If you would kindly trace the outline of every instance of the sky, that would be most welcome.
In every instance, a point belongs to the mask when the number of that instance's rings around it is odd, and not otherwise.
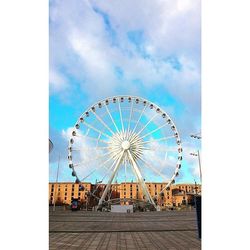
[[[130,1],[132,0],[86,1],[75,0],[67,1],[56,1],[50,1],[49,12],[49,55],[50,59],[49,74],[49,136],[55,146],[50,154],[49,167],[50,181],[55,181],[58,163],[60,164],[58,181],[75,181],[68,166],[67,153],[67,130],[73,126],[81,114],[92,104],[106,97],[116,95],[133,95],[140,96],[157,104],[169,114],[175,123],[182,139],[183,153],[183,162],[180,177],[176,179],[176,183],[190,183],[199,182],[198,158],[189,154],[201,149],[201,141],[191,138],[189,134],[201,132],[201,57],[200,52],[201,48],[200,39],[201,34],[200,5],[200,0],[158,0],[152,1],[146,0]]]

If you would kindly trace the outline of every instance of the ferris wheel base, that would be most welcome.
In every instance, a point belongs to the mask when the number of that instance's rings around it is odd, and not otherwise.
[[[124,202],[124,200],[122,198],[118,203],[114,203],[112,204],[113,201],[107,201],[103,202],[103,204],[98,205],[97,210],[97,211],[106,212],[112,212],[112,208],[115,209],[115,207],[119,208],[123,211],[127,211],[126,208],[127,207],[129,206],[128,210],[129,209],[133,208],[133,211],[139,211],[143,212],[150,211],[160,211],[159,206],[155,206],[155,205],[148,202],[142,200],[135,202],[134,202],[131,204],[120,204],[120,202]]]

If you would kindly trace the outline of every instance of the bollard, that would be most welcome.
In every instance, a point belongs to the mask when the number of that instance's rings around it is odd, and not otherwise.
[[[201,238],[201,197],[200,195],[196,195],[195,198],[196,215],[197,219],[198,233],[198,236],[200,240]]]

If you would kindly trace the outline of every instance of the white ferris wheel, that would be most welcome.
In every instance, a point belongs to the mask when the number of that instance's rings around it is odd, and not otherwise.
[[[178,176],[181,166],[182,156],[182,149],[180,137],[174,122],[166,112],[155,104],[143,98],[134,96],[113,96],[100,101],[88,108],[78,119],[72,131],[69,142],[68,151],[69,166],[72,170],[72,175],[76,177],[76,184],[85,181],[93,182],[95,179],[98,185],[105,184],[105,188],[98,200],[98,206],[101,207],[105,203],[109,202],[109,194],[112,183],[125,183],[135,180],[141,188],[144,200],[156,208],[156,204],[157,196],[159,196],[175,182],[175,177]],[[160,191],[155,195],[151,195],[145,182],[158,182],[165,183]]]

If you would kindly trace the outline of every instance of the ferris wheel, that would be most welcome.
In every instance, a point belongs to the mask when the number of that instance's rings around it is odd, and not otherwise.
[[[108,194],[113,183],[125,183],[135,180],[140,187],[145,201],[156,207],[156,199],[160,195],[174,183],[181,167],[182,155],[182,149],[180,137],[176,127],[173,121],[165,111],[155,104],[143,98],[134,96],[113,96],[100,101],[91,106],[80,116],[71,132],[68,149],[68,154],[69,166],[72,170],[72,175],[75,176],[77,184],[86,181],[93,182],[95,179],[98,184],[105,184],[105,189],[99,199],[98,206],[100,207],[106,202],[108,202]],[[151,195],[146,184],[148,182],[158,182],[165,183],[157,194]]]

